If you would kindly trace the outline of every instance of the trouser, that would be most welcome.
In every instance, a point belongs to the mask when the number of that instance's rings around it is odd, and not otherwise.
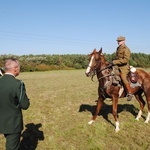
[[[120,75],[124,84],[128,84],[129,83],[127,79],[127,75],[129,71],[128,70],[124,70],[123,73],[121,70]]]
[[[4,135],[6,139],[6,150],[18,150],[19,148],[20,142],[21,132],[17,133],[11,134],[4,134]]]

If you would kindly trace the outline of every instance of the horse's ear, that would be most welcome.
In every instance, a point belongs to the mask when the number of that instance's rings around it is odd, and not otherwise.
[[[96,51],[96,48],[94,48],[93,53],[97,52]]]
[[[102,51],[102,46],[99,51],[103,52]]]
[[[99,54],[102,55],[103,55],[102,51],[102,47],[99,51]]]

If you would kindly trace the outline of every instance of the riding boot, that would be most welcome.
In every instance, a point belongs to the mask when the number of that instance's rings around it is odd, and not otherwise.
[[[134,93],[134,89],[132,88],[131,87],[129,83],[128,82],[125,86],[127,90],[127,94],[128,92],[127,97],[127,101],[131,101]]]

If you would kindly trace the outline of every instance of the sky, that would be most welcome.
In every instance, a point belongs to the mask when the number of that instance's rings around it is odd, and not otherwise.
[[[31,54],[35,55],[42,54],[88,54],[92,52],[95,47],[98,51],[102,47],[104,53],[111,54],[115,52],[118,45],[116,40],[118,36],[122,35],[126,37],[126,44],[130,49],[132,53],[142,53],[149,54],[150,48],[150,0],[126,0],[122,1],[118,0],[0,0],[0,55],[6,54],[21,55],[26,55]]]

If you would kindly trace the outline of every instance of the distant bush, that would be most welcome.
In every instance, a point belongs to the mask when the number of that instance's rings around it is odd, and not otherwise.
[[[43,71],[54,70],[79,69],[84,69],[87,67],[88,63],[88,55],[75,54],[69,55],[70,54],[64,55],[43,55],[45,54],[39,55],[32,55],[34,54],[18,56],[9,54],[10,55],[0,55],[0,67],[3,67],[4,61],[8,58],[14,57],[19,59],[21,66],[21,71],[24,72]],[[130,61],[130,65],[137,67],[142,67],[146,68],[150,67],[150,55],[141,53],[132,53]],[[115,55],[115,53],[111,54],[105,54],[106,59],[109,63],[110,62],[114,59]]]

